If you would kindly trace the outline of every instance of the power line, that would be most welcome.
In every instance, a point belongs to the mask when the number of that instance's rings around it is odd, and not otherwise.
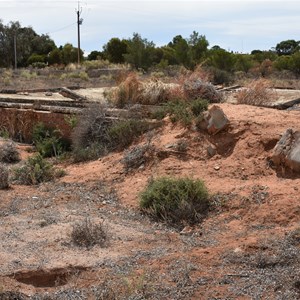
[[[70,27],[76,24],[78,22],[73,22],[73,23],[57,29],[53,31],[49,32],[45,33],[47,34],[50,34],[58,32]]]

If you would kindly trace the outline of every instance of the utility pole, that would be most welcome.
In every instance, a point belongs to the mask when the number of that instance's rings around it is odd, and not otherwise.
[[[14,69],[17,70],[17,46],[16,42],[17,44],[16,37],[16,32],[14,35]]]
[[[76,10],[77,18],[77,27],[78,43],[78,66],[80,63],[80,51],[81,53],[80,46],[80,25],[82,25],[83,20],[80,16],[82,12],[82,8],[80,8],[80,4],[78,0],[78,9]]]

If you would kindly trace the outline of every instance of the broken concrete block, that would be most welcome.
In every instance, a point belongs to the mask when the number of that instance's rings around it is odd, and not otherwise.
[[[278,142],[274,148],[272,154],[271,159],[275,166],[275,167],[279,167],[289,169],[293,171],[300,172],[300,131],[294,131],[291,129],[287,129]]]

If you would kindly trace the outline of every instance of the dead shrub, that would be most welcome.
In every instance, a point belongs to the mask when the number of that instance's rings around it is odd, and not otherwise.
[[[3,162],[8,163],[12,163],[20,161],[20,155],[18,151],[15,143],[11,142],[6,142],[0,145],[0,161]]]
[[[71,235],[71,239],[73,243],[77,246],[82,247],[91,248],[96,245],[98,245],[101,247],[106,247],[108,244],[108,236],[107,229],[103,223],[103,222],[97,224],[92,222],[89,218],[86,218],[85,220],[79,223],[76,223],[73,227],[73,229]]]
[[[249,85],[248,83],[247,87],[238,91],[236,95],[237,103],[240,104],[244,104],[258,106],[266,105],[272,99],[276,99],[277,97],[276,92],[270,88],[270,83],[268,80],[262,79],[252,81]]]
[[[191,77],[190,77],[184,82],[183,87],[184,94],[186,98],[192,100],[200,98],[208,101],[211,103],[220,103],[223,99],[222,94],[216,90],[214,86],[211,84],[200,79]]]
[[[141,83],[135,73],[130,73],[123,82],[121,82],[117,89],[115,91],[112,95],[112,100],[117,107],[121,108],[129,104],[139,103],[138,102],[139,95],[140,93],[140,89]]]
[[[141,166],[146,163],[153,157],[155,149],[154,145],[149,142],[146,144],[142,145],[138,145],[127,151],[125,151],[123,158],[121,161],[122,162],[124,166],[126,171],[133,169],[139,168]]]
[[[9,174],[8,170],[4,165],[0,164],[0,189],[4,189],[8,188],[9,184]]]
[[[83,111],[81,115],[78,120],[77,126],[73,129],[71,137],[73,150],[73,157],[76,162],[84,161],[98,158],[98,157],[107,153],[107,150],[105,146],[108,142],[108,129],[111,125],[111,122],[107,120],[107,115],[106,111],[107,109],[105,105],[94,103],[96,104],[91,104],[86,108]]]
[[[174,95],[179,96],[178,91],[174,91],[174,85],[163,83],[162,81],[155,79],[151,79],[147,81],[143,82],[139,79],[135,73],[130,73],[125,80],[121,82],[117,88],[109,95],[108,95],[111,101],[116,107],[121,108],[128,106],[136,104],[151,105],[155,105],[166,102]]]

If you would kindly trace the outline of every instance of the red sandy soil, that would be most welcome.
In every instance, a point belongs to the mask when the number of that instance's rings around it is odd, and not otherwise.
[[[172,123],[166,118],[164,126],[156,130],[152,140],[156,150],[154,157],[135,170],[125,170],[121,160],[125,153],[114,153],[96,161],[86,163],[61,165],[68,174],[57,181],[31,187],[12,184],[10,189],[1,191],[0,212],[0,299],[26,299],[27,295],[34,299],[298,299],[300,295],[300,234],[299,229],[300,213],[299,176],[275,171],[269,159],[273,148],[287,128],[299,129],[299,111],[284,111],[240,105],[220,104],[231,123],[228,129],[213,136],[200,132],[195,128],[186,129]],[[149,179],[165,175],[176,177],[187,176],[204,181],[212,197],[213,207],[203,223],[193,227],[175,228],[149,219],[139,211],[139,194],[145,187]],[[110,239],[107,247],[102,248],[98,245],[88,249],[75,246],[70,237],[74,225],[88,217],[94,222],[104,221]],[[176,144],[179,140],[187,143],[187,152],[177,151]],[[215,145],[217,154],[211,158],[207,152],[208,145]],[[144,144],[148,141],[145,135],[135,145]]]

